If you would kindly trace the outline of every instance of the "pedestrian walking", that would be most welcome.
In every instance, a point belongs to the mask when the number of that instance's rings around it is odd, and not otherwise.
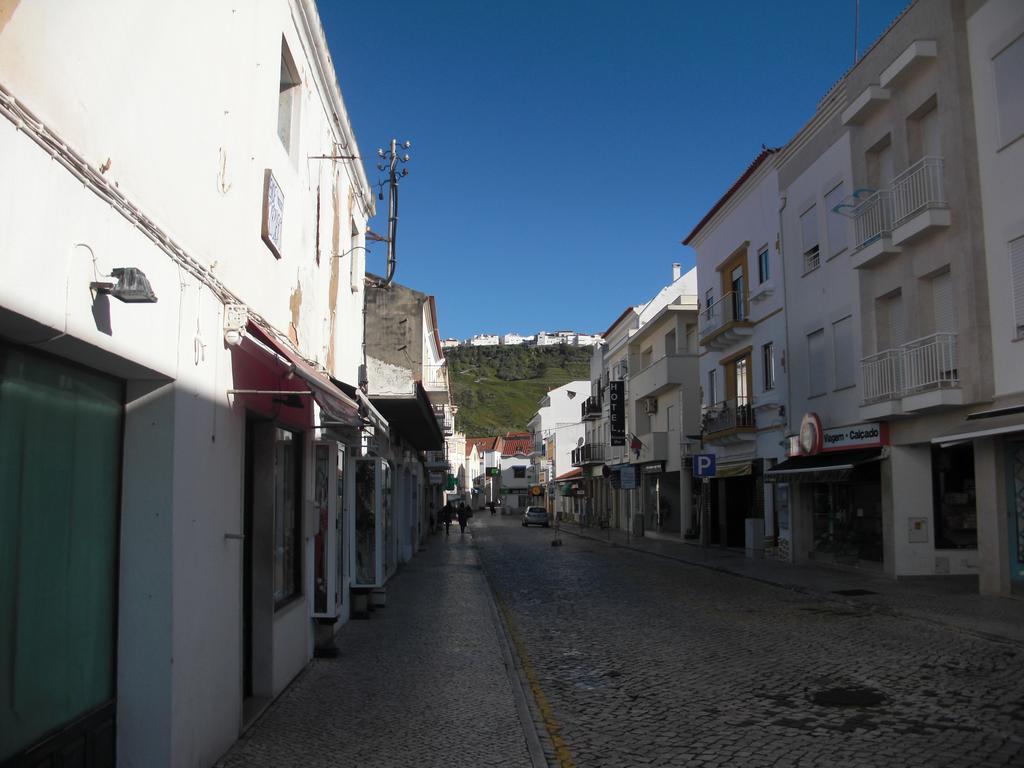
[[[492,516],[494,516],[496,511],[496,506],[494,500],[490,500],[487,505],[489,509]]]
[[[445,528],[445,534],[448,535],[452,520],[453,512],[452,506],[450,502],[446,501],[441,513]]]
[[[464,534],[468,520],[469,511],[464,501],[459,504],[457,512],[457,517],[460,528],[460,533]]]

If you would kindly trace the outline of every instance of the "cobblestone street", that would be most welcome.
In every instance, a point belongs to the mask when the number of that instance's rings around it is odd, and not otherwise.
[[[1024,646],[935,623],[768,584],[575,535],[562,535],[563,547],[551,547],[552,530],[520,528],[517,516],[476,516],[471,535],[431,536],[427,548],[389,584],[388,605],[366,621],[352,621],[339,633],[340,658],[315,661],[223,759],[218,766],[618,766],[1024,766]],[[497,592],[498,612],[489,594],[485,575]]]
[[[576,766],[670,765],[713,766],[986,766],[1024,765],[1024,650],[1018,643],[997,641],[899,615],[886,614],[574,536],[563,536],[563,547],[551,548],[549,531],[523,530],[507,518],[477,528],[476,540],[486,567],[525,647],[552,713],[551,722]]]

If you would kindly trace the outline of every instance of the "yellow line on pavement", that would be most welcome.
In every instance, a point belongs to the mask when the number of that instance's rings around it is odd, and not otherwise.
[[[560,768],[576,768],[571,753],[560,734],[561,729],[556,720],[554,713],[543,692],[537,675],[529,659],[525,645],[519,634],[510,611],[499,594],[495,590],[495,598],[504,618],[505,623],[530,687],[534,699],[552,743],[557,761]]]

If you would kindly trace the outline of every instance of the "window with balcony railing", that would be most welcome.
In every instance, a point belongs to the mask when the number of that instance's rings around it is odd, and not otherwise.
[[[944,187],[944,161],[942,157],[926,156],[897,176],[893,181],[892,189],[894,218],[897,224],[924,210],[931,208],[947,208],[947,203]]]
[[[861,360],[861,374],[863,385],[863,403],[868,404],[882,402],[936,389],[959,387],[957,334],[952,332],[940,332],[906,343],[895,349],[888,349]]]
[[[711,406],[705,408],[703,415],[703,430],[707,435],[735,429],[751,429],[756,427],[752,403],[749,397],[739,397],[728,400],[718,402]]]

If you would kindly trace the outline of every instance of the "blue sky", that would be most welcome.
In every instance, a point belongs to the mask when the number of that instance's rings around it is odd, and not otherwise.
[[[853,62],[854,0],[718,0],[711,2],[652,0],[565,0],[489,2],[482,0],[400,0],[356,3],[324,1],[320,10],[341,86],[371,182],[378,180],[374,152],[393,138],[413,141],[409,174],[401,183],[396,281],[436,296],[441,335],[465,339],[473,334],[567,329],[601,333],[629,305],[645,302],[670,280],[673,261],[692,268],[693,251],[679,243],[762,148],[784,144],[811,116],[817,102]],[[861,52],[879,36],[910,0],[860,0]],[[378,244],[368,257],[368,269],[383,274],[386,249]],[[385,201],[370,226],[379,233],[387,232]]]

